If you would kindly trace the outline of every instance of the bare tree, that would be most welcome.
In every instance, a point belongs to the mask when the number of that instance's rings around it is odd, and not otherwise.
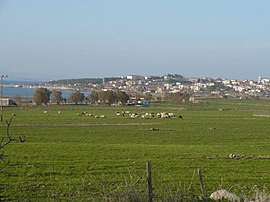
[[[92,91],[88,96],[88,98],[89,102],[93,104],[94,103],[98,102],[99,98],[98,96],[98,92],[96,91]]]
[[[69,99],[77,105],[79,102],[82,103],[83,103],[83,102],[85,98],[84,93],[81,93],[81,92],[77,90],[75,91],[71,94]]]
[[[58,103],[56,104],[58,105],[63,101],[62,92],[59,90],[52,90],[51,99],[51,101]]]
[[[98,94],[98,98],[101,103],[106,103],[108,99],[107,92],[105,91],[99,91]]]
[[[3,164],[4,162],[4,166],[0,167],[0,170],[4,169],[8,164],[9,166],[9,161],[5,160],[4,150],[7,146],[13,142],[25,142],[27,138],[20,136],[16,138],[15,138],[10,135],[10,129],[13,117],[17,115],[13,114],[12,113],[12,117],[8,120],[6,122],[7,127],[6,128],[6,134],[1,138],[0,145],[0,162],[1,160]]]

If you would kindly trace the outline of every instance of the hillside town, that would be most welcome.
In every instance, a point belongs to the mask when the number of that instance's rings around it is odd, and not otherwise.
[[[249,80],[241,80],[217,78],[205,77],[207,78],[186,77],[176,74],[169,74],[164,76],[152,76],[130,75],[123,77],[118,77],[94,79],[61,80],[57,81],[53,81],[46,83],[46,86],[52,88],[70,88],[87,91],[97,91],[120,90],[130,94],[138,93],[141,94],[150,94],[154,97],[158,97],[168,93],[176,93],[178,92],[191,94],[193,98],[199,97],[206,98],[231,98],[248,99],[269,98],[270,80],[269,78],[259,77],[257,81]]]
[[[111,103],[117,103],[133,105],[147,105],[151,102],[169,101],[178,103],[183,102],[196,102],[200,99],[214,98],[233,99],[268,99],[270,94],[270,78],[259,77],[257,81],[249,80],[240,80],[216,78],[209,78],[186,77],[176,74],[169,74],[164,76],[152,76],[130,75],[123,77],[94,78],[76,79],[68,79],[32,84],[10,85],[4,85],[5,88],[31,88],[37,92],[37,89],[42,89],[47,91],[48,95],[47,102],[44,104],[51,103],[81,103],[96,104],[107,103],[112,99]],[[28,105],[37,103],[36,97],[36,93],[33,92],[33,95],[27,98],[19,96],[7,97],[1,93],[1,105],[8,106],[25,104]],[[65,91],[69,95],[65,97],[62,93]],[[120,96],[121,92],[125,94],[121,95]],[[115,98],[108,98],[112,96]]]

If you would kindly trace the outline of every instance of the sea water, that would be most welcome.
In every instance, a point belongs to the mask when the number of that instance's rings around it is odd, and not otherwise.
[[[9,88],[4,87],[3,90],[3,97],[13,97],[17,96],[24,97],[32,98],[33,97],[36,90],[36,88],[32,88],[16,87]],[[64,98],[69,98],[70,96],[73,91],[72,89],[63,89],[65,90],[61,90],[63,99]],[[81,92],[86,96],[90,95],[89,94],[89,92]]]

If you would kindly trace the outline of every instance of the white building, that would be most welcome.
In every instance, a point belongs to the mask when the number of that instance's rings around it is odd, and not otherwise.
[[[128,75],[127,78],[129,80],[137,80],[144,79],[144,77],[139,75]]]
[[[259,77],[258,80],[259,85],[261,83],[262,84],[266,84],[270,83],[270,79],[269,78],[265,78]]]
[[[240,86],[233,86],[233,89],[238,92],[242,92],[246,89],[244,87]]]
[[[1,99],[0,97],[0,105],[3,106],[13,106],[17,104],[11,99],[9,98],[3,98]]]

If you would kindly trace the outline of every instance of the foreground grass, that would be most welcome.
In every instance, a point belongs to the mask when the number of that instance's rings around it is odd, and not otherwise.
[[[269,160],[270,126],[268,117],[252,116],[256,114],[268,114],[270,110],[269,102],[240,102],[218,102],[201,103],[191,106],[158,106],[147,108],[96,107],[90,106],[66,106],[14,108],[5,108],[5,117],[8,118],[12,113],[16,113],[11,132],[13,136],[26,135],[28,142],[10,145],[5,151],[9,158],[15,166],[9,166],[2,170],[0,182],[2,190],[2,198],[8,198],[14,200],[69,200],[74,201],[89,200],[139,200],[144,201],[146,196],[146,189],[145,164],[148,159],[152,161],[154,200],[163,200],[178,197],[194,200],[199,194],[199,186],[196,172],[198,168],[202,169],[205,188],[208,195],[213,191],[219,188],[224,188],[240,194],[249,194],[255,185],[261,189],[266,189],[270,187],[269,174]],[[152,118],[148,119],[123,117],[116,116],[114,112],[124,110],[140,113],[147,112],[172,112],[177,115],[182,115],[185,119],[164,119]],[[96,119],[92,117],[76,115],[86,111],[95,115],[105,114],[107,119]],[[5,126],[1,125],[1,135],[5,133]],[[235,158],[229,158],[229,154],[235,154]],[[48,114],[42,114],[45,109]],[[148,130],[153,127],[157,130]],[[134,181],[138,182],[133,186]]]

